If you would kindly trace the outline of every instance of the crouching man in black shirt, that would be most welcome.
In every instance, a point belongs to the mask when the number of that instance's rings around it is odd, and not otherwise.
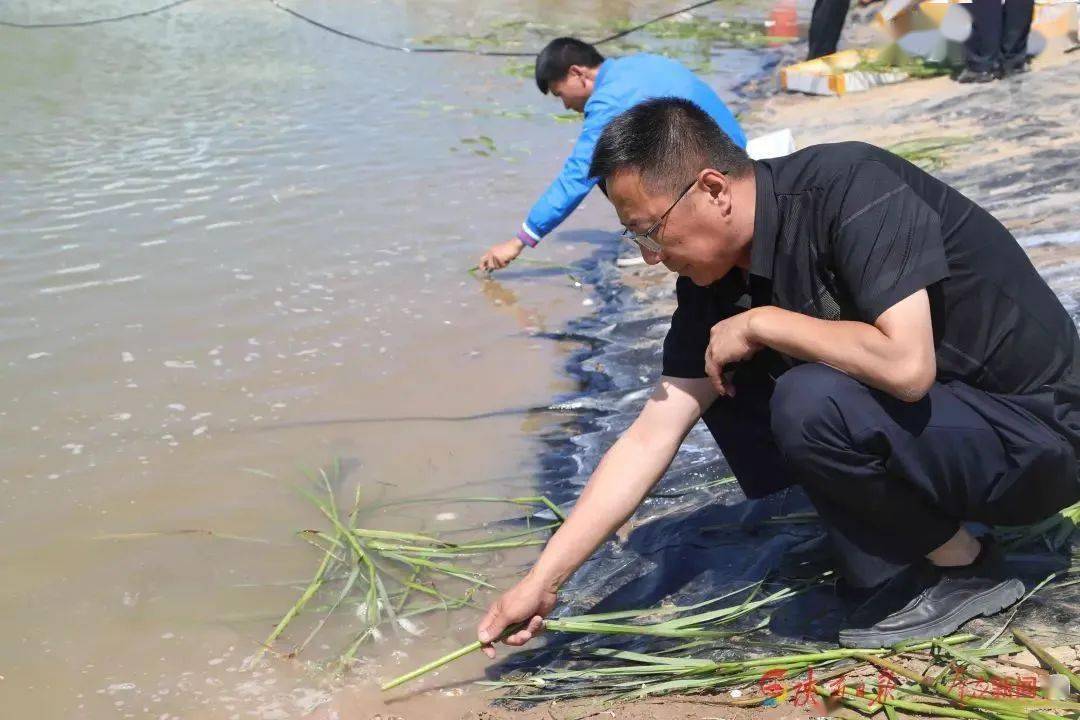
[[[1080,498],[1080,340],[1071,319],[1009,232],[989,214],[955,190],[895,155],[863,143],[822,144],[780,159],[752,162],[700,109],[687,101],[664,98],[641,103],[608,124],[597,145],[591,167],[646,261],[678,272],[677,307],[664,346],[662,378],[640,415],[602,459],[572,513],[525,578],[493,604],[477,631],[487,645],[512,623],[526,623],[505,642],[519,646],[539,631],[562,583],[629,516],[666,469],[691,426],[704,418],[747,496],[760,497],[795,483],[803,486],[829,530],[841,572],[849,586],[879,589],[889,603],[869,603],[840,633],[841,645],[870,648],[949,634],[972,617],[996,613],[1022,597],[1023,583],[1007,574],[992,543],[969,534],[963,523],[1024,524],[1040,520]]]

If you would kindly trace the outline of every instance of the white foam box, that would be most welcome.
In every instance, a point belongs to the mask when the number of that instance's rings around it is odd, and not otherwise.
[[[908,74],[904,72],[884,72],[857,70],[858,66],[864,62],[872,62],[880,56],[877,50],[849,49],[815,59],[787,66],[780,70],[779,81],[781,88],[788,91],[820,95],[843,95],[847,93],[863,91],[878,86],[897,83],[907,79]]]
[[[789,127],[779,130],[749,139],[745,148],[748,155],[751,159],[758,160],[786,156],[796,151],[795,139]]]

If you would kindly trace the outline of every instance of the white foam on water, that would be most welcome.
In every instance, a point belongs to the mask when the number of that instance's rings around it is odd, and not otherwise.
[[[106,287],[138,281],[142,279],[143,275],[132,275],[106,280],[100,280],[40,289],[40,293],[45,294],[59,294],[96,287]]]
[[[63,214],[57,216],[61,219],[74,219],[116,211],[127,209],[135,206],[141,202],[137,200],[133,200],[127,202],[83,211]]]
[[[175,218],[174,217],[173,222],[177,224],[184,225],[202,220],[204,220],[208,217],[204,215],[195,215],[193,216],[187,216]]]
[[[60,275],[64,275],[88,272],[99,269],[103,266],[99,263],[93,263],[80,266],[63,268],[57,271],[53,274]]]

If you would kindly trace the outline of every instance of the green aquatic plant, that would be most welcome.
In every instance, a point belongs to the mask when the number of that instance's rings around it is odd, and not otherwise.
[[[475,137],[466,137],[461,139],[461,143],[477,155],[486,157],[497,151],[495,142],[490,136],[484,135],[480,135]]]
[[[757,48],[769,45],[797,41],[796,37],[770,35],[768,27],[762,22],[742,19],[731,19],[717,20],[701,17],[690,17],[665,20],[649,27],[646,32],[661,40],[692,41],[709,45],[718,45],[747,48]]]
[[[692,641],[715,640],[748,633],[747,629],[737,630],[723,628],[728,624],[761,608],[782,602],[802,592],[822,579],[798,588],[782,587],[758,599],[764,583],[756,582],[721,596],[689,606],[673,606],[554,618],[545,621],[545,629],[552,631],[583,634],[646,636],[664,638],[677,638]],[[481,647],[476,641],[413,672],[386,683],[382,689],[389,689],[437,668]],[[711,607],[722,601],[739,595],[745,595],[739,603],[718,608]]]
[[[502,67],[502,73],[509,76],[524,79],[533,79],[535,72],[535,62],[531,61],[507,61]]]
[[[482,51],[536,53],[552,38],[562,36],[603,39],[604,54],[613,57],[644,51],[657,52],[686,61],[681,45],[692,44],[699,59],[690,61],[700,72],[711,69],[709,53],[712,46],[754,48],[797,41],[796,37],[771,35],[765,22],[739,18],[717,19],[695,16],[681,16],[651,23],[644,27],[634,20],[605,24],[575,22],[551,24],[519,19],[496,22],[480,33],[455,35],[440,34],[414,38],[409,41],[419,48],[441,47],[471,52]],[[531,79],[535,69],[532,60],[510,60],[502,66],[502,72],[513,77]],[[655,42],[641,42],[618,34],[631,29],[640,30],[645,40],[660,41],[669,46],[657,48]]]
[[[562,123],[576,123],[582,121],[583,117],[580,113],[574,112],[565,112],[563,113],[550,113],[549,116],[550,117],[557,122]]]
[[[358,625],[339,659],[339,666],[347,666],[365,642],[380,637],[385,630],[417,632],[409,619],[428,613],[474,607],[473,598],[480,589],[493,587],[481,571],[455,563],[493,553],[542,545],[551,531],[565,518],[560,508],[546,497],[417,499],[413,502],[495,502],[543,508],[554,516],[556,521],[534,525],[532,515],[520,519],[526,529],[495,535],[485,531],[469,539],[443,537],[431,534],[366,528],[357,525],[362,509],[359,489],[347,514],[337,505],[334,488],[338,485],[340,466],[336,464],[307,475],[317,489],[297,488],[330,524],[327,529],[304,529],[297,535],[320,552],[320,564],[296,601],[282,616],[248,664],[253,664],[280,641],[282,636],[302,614],[317,613],[319,618],[300,642],[284,653],[291,658],[302,653],[334,615],[355,617]],[[312,608],[317,598],[326,598],[321,605]]]

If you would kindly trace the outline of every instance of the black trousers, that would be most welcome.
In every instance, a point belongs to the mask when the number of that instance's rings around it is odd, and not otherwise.
[[[1072,444],[1039,419],[1046,412],[1053,413],[1053,399],[1042,396],[994,395],[961,383],[935,384],[923,401],[907,404],[822,364],[803,364],[787,371],[774,383],[762,373],[736,378],[737,396],[716,401],[703,417],[742,486],[752,495],[779,489],[785,477],[803,486],[833,538],[839,569],[851,585],[872,588],[949,540],[966,520],[1006,526],[1036,522],[1080,499],[1077,460]]]
[[[809,48],[808,59],[812,59],[836,52],[837,47],[850,5],[850,0],[815,0],[811,18],[808,40]]]
[[[1026,50],[1033,16],[1034,0],[980,0],[973,0],[967,7],[972,16],[973,30],[965,44],[967,67],[973,71],[991,72],[999,68],[1010,72],[1026,63]]]

